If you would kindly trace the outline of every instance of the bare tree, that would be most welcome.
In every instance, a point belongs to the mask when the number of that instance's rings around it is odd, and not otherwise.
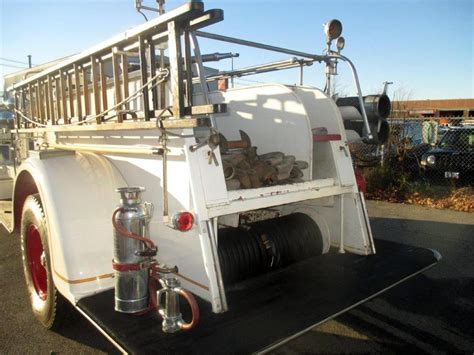
[[[331,81],[331,92],[333,97],[344,97],[348,95],[348,86],[340,81],[338,76],[332,76]]]

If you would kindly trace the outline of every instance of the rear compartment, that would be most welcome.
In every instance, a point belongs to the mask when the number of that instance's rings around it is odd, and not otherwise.
[[[229,289],[237,283],[248,281],[255,277],[263,278],[299,262],[328,253],[332,249],[333,253],[351,252],[362,255],[374,254],[375,250],[362,195],[358,191],[344,129],[338,108],[326,94],[315,88],[267,84],[210,93],[211,102],[226,105],[227,113],[214,116],[216,128],[222,137],[219,149],[197,149],[196,153],[205,200],[203,210],[197,210],[200,216],[206,215],[208,232],[215,241],[216,258],[222,283],[219,288],[224,301]],[[198,185],[193,192],[198,200],[200,191]],[[193,157],[189,155],[191,167]],[[211,157],[216,154],[216,161]]]

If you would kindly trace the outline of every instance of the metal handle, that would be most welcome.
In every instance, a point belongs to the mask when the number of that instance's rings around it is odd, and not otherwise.
[[[330,59],[339,59],[343,61],[350,67],[356,87],[358,99],[365,128],[367,132],[367,137],[370,141],[373,140],[373,137],[368,120],[365,108],[359,80],[356,68],[350,59],[346,57],[339,54],[329,54],[324,57]]]
[[[189,330],[195,327],[199,321],[200,314],[198,305],[193,295],[188,291],[181,288],[179,282],[176,278],[172,277],[173,278],[161,279],[159,281],[163,288],[156,292],[157,298],[156,303],[158,312],[163,318],[162,328],[165,333],[172,333],[181,330]],[[192,313],[192,318],[190,322],[184,322],[179,306],[179,296],[184,297],[190,306]],[[164,308],[163,308],[161,298],[164,294],[166,295]]]
[[[152,217],[154,213],[154,207],[153,203],[149,202],[144,202],[145,209],[147,213],[148,216],[147,217],[148,221],[151,220]]]
[[[161,316],[164,316],[164,309],[161,305],[161,296],[166,293],[167,289],[163,288],[156,292],[156,306],[158,311]]]
[[[344,153],[346,157],[349,157],[349,155],[345,146],[340,146],[339,149],[340,151],[344,151]]]
[[[189,150],[192,152],[194,152],[200,148],[208,144],[208,140],[206,140],[208,139],[204,140],[200,142],[193,145],[189,146]]]
[[[200,313],[198,305],[193,295],[188,291],[181,288],[176,288],[172,290],[180,295],[185,298],[189,305],[190,305],[192,313],[192,317],[191,322],[188,323],[183,321],[178,321],[178,324],[181,330],[189,330],[193,328],[198,324],[200,317]]]

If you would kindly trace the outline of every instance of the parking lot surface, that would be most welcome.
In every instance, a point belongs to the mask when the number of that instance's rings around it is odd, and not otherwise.
[[[317,327],[273,352],[279,354],[316,353],[399,353],[403,351],[411,351],[435,353],[440,352],[474,352],[474,214],[430,209],[424,207],[375,202],[367,202],[373,233],[376,239],[383,239],[437,250],[443,255],[442,261],[432,269],[390,290],[378,297],[340,316]],[[9,235],[3,229],[0,235],[0,286],[3,298],[0,304],[0,353],[16,354],[21,353],[112,353],[114,349],[97,330],[78,314],[73,312],[69,321],[60,332],[47,331],[40,326],[31,313],[24,284],[19,239],[17,235]],[[223,348],[224,353],[233,350]]]

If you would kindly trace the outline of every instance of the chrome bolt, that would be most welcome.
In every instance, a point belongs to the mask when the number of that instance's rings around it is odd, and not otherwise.
[[[44,267],[42,268],[46,268],[46,255],[44,251],[43,251],[40,257],[40,264]]]

